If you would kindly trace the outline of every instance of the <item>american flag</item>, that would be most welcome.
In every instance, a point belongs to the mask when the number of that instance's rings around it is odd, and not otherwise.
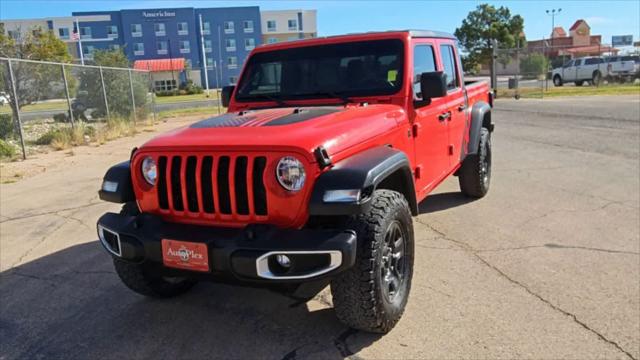
[[[80,36],[79,33],[74,31],[72,34],[71,39],[75,41],[79,41],[80,40]]]

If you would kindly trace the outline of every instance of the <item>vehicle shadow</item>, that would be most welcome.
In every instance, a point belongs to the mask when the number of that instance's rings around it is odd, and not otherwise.
[[[310,356],[339,359],[350,356],[379,339],[379,335],[366,334],[347,328],[335,318],[328,294],[322,293],[312,303],[297,305],[294,300],[266,290],[237,287],[210,283],[200,283],[189,293],[178,298],[159,300],[142,297],[125,288],[113,270],[111,261],[96,241],[68,248],[4,272],[0,274],[0,359],[23,358],[118,358],[199,359],[203,358],[246,359],[264,358],[283,359],[298,359]]]
[[[418,204],[419,214],[426,214],[445,210],[467,204],[476,200],[475,198],[468,197],[459,192],[448,192],[446,193],[439,193],[430,195],[420,203]]]

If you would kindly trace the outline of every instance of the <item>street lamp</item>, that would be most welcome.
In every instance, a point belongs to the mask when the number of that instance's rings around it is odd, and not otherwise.
[[[553,32],[555,28],[555,15],[560,13],[562,10],[563,9],[560,8],[556,9],[546,10],[546,14],[551,16],[552,20],[552,25],[551,42],[551,46],[553,50]]]

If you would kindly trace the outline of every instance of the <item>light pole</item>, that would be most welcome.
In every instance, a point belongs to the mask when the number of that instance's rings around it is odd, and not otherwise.
[[[553,34],[555,27],[555,18],[556,14],[559,14],[562,10],[563,9],[560,8],[556,9],[546,10],[546,14],[551,16],[552,20],[552,25],[551,42],[551,46],[553,50]]]

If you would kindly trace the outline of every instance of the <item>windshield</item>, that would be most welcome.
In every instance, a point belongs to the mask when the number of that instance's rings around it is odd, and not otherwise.
[[[403,51],[403,44],[401,40],[394,39],[343,43],[295,48],[258,53],[250,57],[236,95],[236,101],[265,101],[277,99],[342,98],[353,96],[390,95],[397,92],[402,87]]]

